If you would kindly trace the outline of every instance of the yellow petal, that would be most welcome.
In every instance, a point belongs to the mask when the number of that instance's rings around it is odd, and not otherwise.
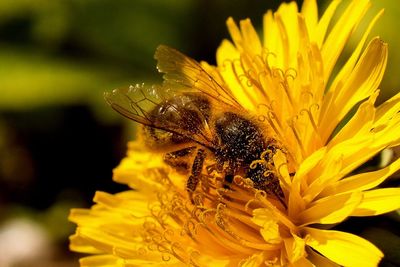
[[[378,90],[369,98],[369,100],[362,103],[359,107],[354,115],[345,125],[333,139],[329,142],[329,146],[332,146],[343,141],[347,139],[352,138],[357,135],[363,135],[370,134],[370,131],[373,127],[375,116],[375,108],[374,104],[378,96]]]
[[[272,212],[267,209],[261,208],[253,211],[253,215],[252,220],[255,224],[260,226],[262,227],[260,231],[260,232],[263,237],[265,241],[271,244],[277,244],[281,242],[281,238],[279,230],[279,226],[273,212]]]
[[[251,256],[249,258],[242,261],[240,263],[238,266],[245,267],[253,267],[262,266],[266,259],[265,258],[264,252],[260,252],[262,253],[258,253]],[[211,266],[213,265],[208,265]]]
[[[296,235],[292,234],[292,237],[284,239],[284,243],[286,252],[289,262],[294,263],[298,261],[305,256],[305,240],[301,238]]]
[[[228,40],[224,39],[218,48],[216,54],[217,65],[223,67],[225,61],[231,61],[235,59],[239,59],[240,55],[240,54],[232,43]]]
[[[293,183],[296,184],[296,183],[300,185],[302,181],[306,180],[307,175],[317,166],[326,155],[327,151],[327,147],[322,147],[322,148],[316,151],[305,159],[301,164],[295,175],[293,179]]]
[[[376,115],[375,125],[378,126],[383,124],[387,124],[388,121],[397,113],[400,108],[400,93],[397,93],[397,94],[382,104],[377,108]]]
[[[312,39],[317,41],[318,47],[321,47],[323,42],[324,41],[327,30],[333,16],[338,5],[341,1],[339,0],[334,0],[329,4],[328,8],[327,8],[319,21],[317,28],[316,35],[316,36]]]
[[[129,259],[124,259],[111,255],[100,255],[96,256],[91,256],[80,259],[80,266],[83,267],[136,267],[149,266],[153,267],[164,266],[172,266],[176,267],[181,266],[186,266],[183,264],[175,260],[169,256],[165,256],[168,261],[161,260],[157,261],[157,260],[151,261],[153,260]]]
[[[333,262],[327,258],[318,253],[313,250],[309,248],[306,251],[308,255],[308,259],[317,267],[340,267],[339,265]]]
[[[239,266],[242,261],[242,257],[233,257],[235,256],[230,257],[226,257],[222,259],[217,259],[219,258],[212,257],[205,255],[196,255],[199,253],[193,253],[194,257],[194,266]],[[190,265],[191,264],[178,264],[175,266],[182,266],[182,267]],[[256,266],[258,265],[253,265]]]
[[[330,98],[324,101],[322,108],[320,119],[320,126],[322,139],[327,140],[330,136],[332,132],[337,125],[351,109],[355,105],[362,100],[368,98],[377,88],[383,76],[387,61],[387,44],[383,42],[378,38],[376,38],[371,41],[348,78],[341,83],[340,87],[336,87],[333,91],[329,91]]]
[[[364,196],[363,199],[357,208],[353,212],[352,216],[373,216],[378,215],[392,211],[400,208],[400,188],[386,188],[380,189],[372,190],[364,192]]]
[[[116,182],[127,184],[131,187],[137,190],[142,190],[148,192],[153,192],[156,190],[161,190],[163,187],[157,179],[159,174],[154,170],[163,165],[162,155],[155,153],[151,153],[143,149],[143,143],[139,149],[136,143],[130,143],[130,149],[128,153],[128,157],[124,158],[121,162],[113,171],[113,178]]]
[[[358,43],[356,48],[352,53],[352,54],[345,64],[336,76],[330,88],[332,88],[329,90],[335,90],[333,89],[337,87],[347,79],[348,79],[353,71],[354,67],[358,60],[361,53],[362,52],[368,37],[374,25],[377,21],[383,14],[383,10],[381,10],[369,23],[368,28],[363,32],[363,36],[362,37]]]
[[[297,65],[297,55],[299,43],[298,18],[298,8],[296,2],[290,2],[281,4],[278,10],[275,14],[275,18],[279,31],[282,44],[282,48],[281,54],[277,54],[278,57],[282,57],[283,61],[283,65],[277,67],[283,69],[295,68]],[[276,51],[272,51],[270,52],[277,53]]]
[[[96,256],[91,256],[80,259],[80,266],[83,267],[123,267],[125,266],[124,261],[123,259],[116,257],[112,255],[98,255]]]
[[[384,150],[382,149],[387,148],[394,147],[400,145],[400,135],[398,134],[400,131],[400,113],[396,113],[392,118],[388,120],[386,124],[377,126],[377,127],[372,129],[371,132],[375,135],[374,142],[375,140],[374,145],[381,148],[380,150]]]
[[[251,23],[250,19],[246,19],[241,21],[240,22],[240,27],[243,38],[243,42],[246,46],[245,48],[247,52],[251,54],[252,55],[260,55],[262,50],[261,42],[258,35],[256,31]]]
[[[217,57],[218,69],[223,80],[227,87],[235,98],[240,104],[240,105],[248,110],[254,110],[255,106],[249,94],[254,92],[250,86],[239,77],[244,76],[244,71],[241,64],[239,60],[241,55],[232,43],[224,39],[217,51]],[[232,38],[241,38],[236,42],[242,42],[240,32],[236,25],[234,21],[230,18],[227,23],[231,25],[232,31]],[[242,49],[238,47],[239,51]]]
[[[107,253],[112,254],[126,258],[132,257],[134,255],[139,258],[139,251],[143,244],[143,240],[135,240],[131,237],[121,236],[116,235],[119,233],[115,233],[108,232],[103,229],[99,227],[95,228],[83,227],[78,227],[77,234],[86,240],[86,242],[95,248],[102,251]]]
[[[310,203],[323,189],[328,184],[340,178],[340,175],[343,169],[344,154],[343,149],[347,149],[353,146],[337,146],[330,150],[328,152],[325,157],[310,173],[307,180],[308,187],[306,187],[302,194],[305,202]],[[353,147],[358,145],[357,142]]]
[[[72,235],[69,239],[70,241],[70,245],[69,246],[70,250],[83,253],[92,254],[98,254],[102,253],[102,251],[95,248],[86,242],[87,241],[80,236],[76,234]]]
[[[316,266],[305,257],[303,257],[301,258],[295,262],[291,264],[288,265],[288,267],[314,267]]]
[[[234,21],[232,17],[229,17],[226,22],[228,30],[233,41],[236,47],[239,51],[239,52],[243,52],[243,41],[241,32],[237,25]]]
[[[386,144],[383,143],[379,144],[374,144],[375,140],[368,135],[364,135],[348,139],[330,148],[324,158],[310,173],[308,180],[309,187],[303,193],[306,201],[312,201],[325,188],[335,183],[369,159],[384,148]]]
[[[262,236],[267,243],[274,244],[278,244],[282,241],[281,240],[279,229],[279,225],[275,222],[270,220],[264,223],[262,228],[261,228],[260,232]]]
[[[317,28],[316,27],[318,20],[318,9],[317,5],[316,0],[305,0],[302,6],[301,12],[304,16],[307,26],[307,27],[309,30],[313,30]],[[313,34],[309,33],[312,35],[315,35]]]
[[[371,95],[377,88],[383,76],[387,61],[387,44],[378,38],[374,38],[370,43],[356,65],[348,79],[341,81],[345,81],[342,87],[338,87],[339,89],[334,88],[336,96],[336,104],[346,103],[351,108],[357,103]],[[350,90],[351,87],[354,90]],[[347,109],[345,115],[349,109]]]
[[[274,56],[268,58],[268,61],[271,66],[277,66],[275,67],[283,66],[283,56],[277,56],[279,55],[283,55],[283,49],[282,39],[280,38],[280,34],[277,23],[271,10],[268,10],[266,14],[264,15],[263,20],[263,42],[264,48],[269,52],[273,52]]]
[[[371,172],[367,172],[354,175],[343,179],[328,187],[320,193],[321,196],[328,196],[334,194],[343,193],[356,190],[361,191],[370,189],[375,187],[382,183],[387,178],[400,169],[400,158],[391,164],[383,169]]]
[[[281,150],[277,150],[273,157],[274,165],[277,166],[277,169],[281,178],[280,180],[282,189],[286,193],[290,191],[291,183],[291,179],[287,165],[287,160],[286,156]]]
[[[328,187],[335,183],[351,172],[387,146],[387,140],[383,140],[372,138],[368,135],[365,135],[348,139],[336,145],[329,149],[324,159],[320,164],[316,166],[309,178],[310,185],[304,194],[307,195],[307,200],[309,201],[315,198],[318,194],[322,192],[324,188]]]
[[[288,214],[290,218],[294,218],[298,216],[299,213],[305,209],[306,204],[302,197],[302,196],[299,191],[293,190],[289,193],[288,213]]]
[[[326,41],[324,43],[322,48],[322,52],[324,60],[325,74],[324,80],[327,82],[330,76],[332,70],[349,37],[354,30],[357,25],[360,21],[368,8],[370,4],[368,0],[357,0],[351,2],[334,26],[327,37]]]
[[[350,215],[351,215],[355,208],[358,206],[362,199],[362,192],[357,192],[353,193],[330,196],[314,202],[312,206],[308,208],[299,214],[298,220],[301,224],[306,225],[315,223],[326,224],[332,224],[337,223],[342,221]]]
[[[305,227],[305,230],[308,235],[306,239],[306,243],[321,254],[340,265],[351,267],[359,267],[361,266],[366,267],[376,267],[383,256],[382,252],[371,243],[368,241],[362,238],[352,234],[338,231],[328,230],[323,230]]]
[[[148,206],[149,202],[149,198],[145,194],[141,194],[136,191],[127,191],[116,194],[115,195],[99,191],[97,191],[94,197],[94,202],[99,203],[104,207],[108,209],[112,209],[114,212],[118,212],[127,215],[128,217],[131,216],[141,217],[149,215],[149,210]]]
[[[291,190],[289,194],[288,212],[290,217],[298,216],[299,212],[304,211],[305,205],[305,201],[300,193],[301,189],[305,186],[304,184],[307,180],[308,174],[319,164],[326,154],[327,147],[323,147],[315,152],[304,160],[293,178]]]
[[[92,246],[97,249],[102,251],[102,253],[110,254],[125,259],[125,263],[129,262],[129,259],[148,261],[161,262],[164,255],[160,249],[148,250],[142,236],[141,237],[142,232],[138,231],[131,233],[131,230],[124,231],[127,226],[121,225],[119,228],[117,227],[110,232],[110,229],[99,227],[94,228],[86,227],[78,227],[77,234],[83,238],[87,244]],[[182,240],[174,239],[179,243],[186,246]],[[171,262],[179,261],[173,257]]]

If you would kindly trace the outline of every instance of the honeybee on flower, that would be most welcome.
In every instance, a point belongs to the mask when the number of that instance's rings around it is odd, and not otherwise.
[[[374,216],[400,208],[400,188],[373,189],[400,168],[400,159],[379,170],[354,174],[355,169],[382,150],[400,144],[400,99],[399,94],[376,108],[375,102],[379,92],[378,87],[387,64],[387,44],[377,37],[367,42],[369,31],[383,12],[375,16],[353,52],[336,76],[332,78],[332,71],[348,39],[371,4],[369,0],[352,0],[328,32],[329,25],[340,1],[333,1],[319,19],[315,0],[305,0],[300,12],[295,2],[282,4],[276,12],[268,11],[264,17],[263,41],[258,36],[249,19],[240,22],[239,27],[231,18],[226,22],[233,41],[224,40],[218,49],[216,66],[193,60],[172,49],[162,46],[156,52],[159,70],[164,73],[164,84],[153,87],[134,87],[118,90],[105,96],[112,107],[125,116],[144,125],[141,138],[129,144],[128,155],[114,171],[114,180],[130,185],[132,189],[115,195],[98,192],[93,200],[97,203],[90,209],[74,209],[69,218],[78,224],[77,232],[71,239],[71,250],[100,254],[81,259],[81,266],[141,266],[145,265],[244,266],[377,266],[383,255],[377,247],[362,237],[328,228],[352,216]],[[357,110],[343,127],[333,132],[354,106]]]
[[[201,196],[211,188],[229,187],[235,175],[243,175],[251,180],[254,188],[270,193],[285,206],[283,193],[280,187],[278,178],[267,164],[251,164],[262,158],[271,165],[273,153],[279,148],[277,141],[270,136],[263,136],[269,133],[268,126],[256,121],[257,117],[246,115],[246,111],[231,94],[224,84],[218,82],[203,69],[200,64],[171,48],[160,46],[157,50],[155,57],[159,60],[158,69],[165,73],[165,85],[158,87],[154,86],[150,87],[139,85],[114,90],[110,93],[105,94],[106,101],[117,111],[126,117],[144,125],[141,132],[147,148],[155,152],[164,152],[164,162],[179,171],[188,175],[186,188],[193,202],[193,194],[201,183],[201,188],[196,196]],[[222,180],[213,183],[215,176],[211,173],[215,171]],[[210,165],[205,164],[205,159],[209,159]],[[215,195],[206,197],[215,199]],[[203,169],[208,171],[204,174]]]

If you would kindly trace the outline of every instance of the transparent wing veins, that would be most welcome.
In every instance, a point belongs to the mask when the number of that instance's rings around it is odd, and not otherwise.
[[[239,110],[243,109],[237,100],[232,95],[230,91],[226,88],[224,84],[218,82],[196,61],[188,57],[176,50],[166,46],[162,45],[157,48],[157,50],[154,57],[159,61],[157,67],[159,71],[165,73],[164,78],[166,83],[176,83],[188,87],[193,90],[197,90],[207,95],[217,101],[225,104]]]
[[[143,88],[146,88],[142,85],[137,85],[135,86],[130,86],[127,88],[123,88],[115,89],[111,92],[105,92],[104,96],[108,104],[115,110],[122,115],[130,119],[145,125],[150,126],[154,126],[151,119],[149,114],[144,107],[139,104],[143,104],[143,106],[151,104],[151,105],[156,106],[157,104],[155,101],[146,96]],[[134,101],[133,97],[139,95],[139,94],[143,97],[139,99]]]
[[[175,109],[176,114],[182,118],[190,119],[192,118],[180,110],[173,105],[165,105],[168,101],[168,98],[161,97],[166,89],[163,87],[156,87],[158,86],[147,87],[143,85],[130,86],[127,88],[118,88],[104,94],[106,102],[116,111],[125,117],[144,125],[162,130],[184,136],[206,147],[212,147],[211,143],[211,139],[209,135],[203,132],[203,128],[198,125],[193,126],[198,129],[197,135],[192,132],[183,130],[181,126],[172,121],[164,121],[160,122],[150,114],[150,111],[157,107],[163,100],[164,102],[164,108],[171,108]],[[200,111],[194,106],[192,108],[202,120],[204,123],[205,120]]]

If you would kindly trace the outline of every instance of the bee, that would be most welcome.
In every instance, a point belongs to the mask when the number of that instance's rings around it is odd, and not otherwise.
[[[279,180],[265,165],[259,164],[255,167],[250,167],[252,161],[259,160],[265,150],[273,152],[280,148],[276,139],[266,136],[259,122],[252,118],[233,96],[219,76],[209,74],[198,62],[167,46],[158,46],[154,57],[158,60],[157,69],[164,74],[164,84],[157,86],[146,87],[142,85],[131,86],[127,88],[117,89],[105,94],[105,99],[112,108],[124,116],[143,125],[142,132],[146,146],[152,151],[164,153],[164,162],[178,171],[187,174],[186,188],[191,198],[202,178],[203,168],[221,173],[224,178],[224,187],[229,188],[235,175],[241,175],[252,180],[255,189],[263,190],[268,193],[272,193],[282,202],[283,195],[279,185]],[[265,160],[270,162],[274,153],[264,154]],[[210,159],[216,163],[205,167],[205,159]]]

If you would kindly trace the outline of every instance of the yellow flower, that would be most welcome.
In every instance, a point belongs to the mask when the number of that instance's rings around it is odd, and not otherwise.
[[[93,200],[97,203],[90,209],[73,209],[69,218],[79,226],[71,239],[71,250],[97,255],[81,258],[81,266],[156,266],[161,265],[182,266],[377,266],[384,254],[368,241],[353,234],[328,229],[351,216],[374,216],[400,208],[400,188],[373,189],[400,168],[400,159],[379,170],[354,174],[355,169],[382,150],[400,144],[400,93],[378,107],[374,105],[387,60],[387,44],[375,37],[366,45],[368,33],[382,12],[375,16],[353,52],[334,78],[331,73],[347,41],[370,6],[369,0],[353,0],[328,32],[329,25],[340,1],[332,1],[322,16],[318,18],[316,0],[305,0],[300,13],[295,2],[282,4],[276,13],[269,11],[264,15],[263,40],[260,39],[249,20],[240,21],[239,28],[231,18],[227,23],[233,42],[224,39],[217,52],[217,67],[202,63],[202,74],[174,63],[180,53],[163,47],[158,48],[159,69],[167,73],[165,77],[168,81],[202,90],[204,86],[218,86],[234,97],[236,103],[255,116],[264,130],[281,144],[276,151],[266,150],[260,158],[252,163],[252,169],[261,164],[279,180],[279,186],[269,192],[254,189],[252,181],[237,174],[229,189],[222,187],[220,175],[209,176],[209,184],[197,189],[192,199],[187,195],[186,186],[187,175],[182,175],[164,163],[162,154],[155,153],[143,146],[143,140],[130,143],[127,156],[114,171],[115,181],[129,185],[132,190],[113,195],[98,191]],[[349,113],[351,118],[342,126],[338,126]],[[205,167],[212,165],[212,159],[206,159]],[[183,59],[192,64],[198,64],[190,59]]]

